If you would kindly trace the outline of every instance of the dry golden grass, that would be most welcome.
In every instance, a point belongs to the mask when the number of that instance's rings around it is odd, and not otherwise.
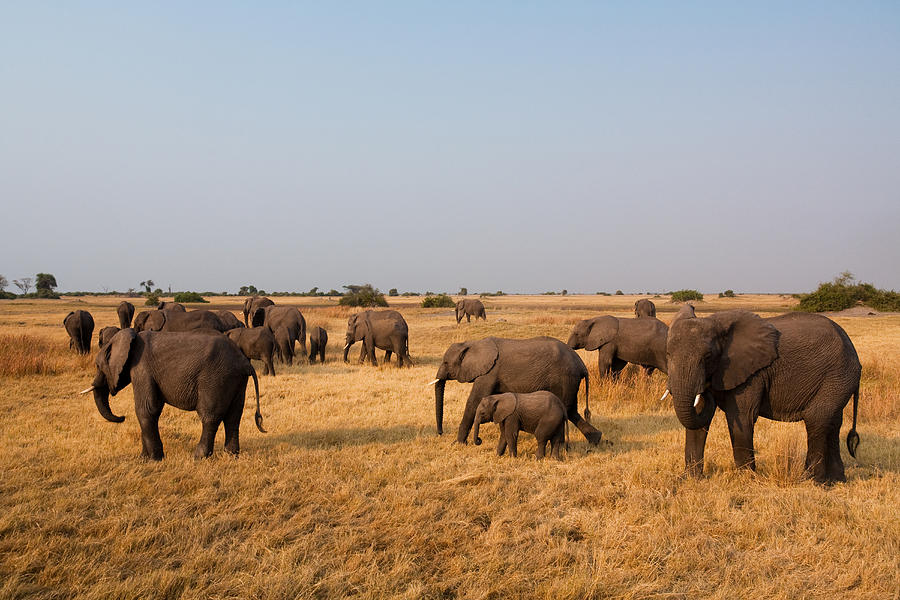
[[[70,354],[61,318],[74,307],[90,310],[99,328],[115,323],[115,298],[0,303],[0,598],[382,598],[538,598],[647,597],[897,598],[900,583],[900,316],[837,319],[855,342],[863,363],[859,461],[845,455],[849,482],[825,489],[801,478],[806,442],[802,424],[760,420],[757,430],[758,474],[734,470],[724,418],[714,419],[707,449],[707,476],[699,481],[681,478],[683,431],[667,403],[658,403],[666,379],[629,367],[619,383],[598,380],[594,353],[581,353],[592,372],[591,408],[605,443],[592,449],[576,431],[565,463],[533,460],[534,438],[524,434],[519,459],[495,457],[496,426],[483,427],[484,445],[459,447],[452,440],[470,385],[447,383],[446,436],[435,436],[431,381],[442,353],[451,342],[491,335],[518,337],[549,334],[565,339],[573,322],[602,311],[627,316],[636,297],[518,297],[486,298],[488,320],[456,326],[452,309],[420,309],[415,298],[396,302],[410,324],[413,369],[365,366],[341,364],[338,357],[348,310],[322,298],[275,299],[301,307],[309,324],[325,326],[331,338],[325,366],[294,365],[260,381],[267,436],[256,431],[246,410],[240,458],[225,456],[220,431],[215,457],[195,464],[190,455],[201,431],[196,415],[167,407],[160,422],[167,458],[159,464],[139,460],[140,441],[130,387],[111,400],[115,412],[128,415],[122,425],[103,422],[89,397],[76,395],[93,377],[91,359]],[[780,296],[743,296],[698,304],[698,312],[741,306],[776,314],[794,302]],[[14,343],[21,338],[40,351],[47,366],[32,366]],[[212,305],[240,313],[241,299],[226,298]],[[661,318],[670,320],[675,308],[656,299]]]

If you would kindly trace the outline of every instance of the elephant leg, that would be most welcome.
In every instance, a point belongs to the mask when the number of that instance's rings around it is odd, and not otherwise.
[[[372,366],[378,366],[376,354],[376,347],[374,341],[366,343],[367,355],[368,359]]]
[[[615,349],[612,344],[608,344],[601,347],[598,352],[598,374],[600,378],[610,374],[613,363],[615,354]]]
[[[467,323],[470,323],[471,321],[471,315],[467,313],[466,315]]]
[[[364,364],[367,357],[367,353],[366,344],[364,340],[361,346],[358,364]]]
[[[206,458],[212,455],[215,436],[221,420],[216,417],[209,417],[202,421],[202,430],[201,437],[194,451],[193,456],[195,460]]]
[[[755,460],[753,439],[756,416],[747,410],[742,410],[733,398],[726,402],[724,409],[732,445],[735,464],[738,468],[747,468],[755,471]]]
[[[565,423],[559,426],[551,439],[551,457],[561,462],[561,449],[564,443],[565,437],[565,429],[564,431]]]
[[[497,448],[497,452],[498,456],[503,456],[506,450],[507,446],[507,442],[505,432],[501,429]]]
[[[267,375],[275,376],[275,372],[273,359],[271,354],[266,357],[265,364],[265,370],[264,374],[269,374]]]
[[[239,455],[239,427],[244,408],[243,393],[233,403],[233,405],[224,419],[225,439],[225,451],[234,455]]]
[[[141,456],[149,459],[158,461],[164,458],[163,447],[159,433],[158,422],[164,405],[155,392],[150,399],[143,399],[140,394],[135,393],[135,411],[141,429],[142,449]]]
[[[385,352],[383,364],[388,365],[391,363],[391,359],[393,354],[392,350],[389,349],[385,351]],[[401,365],[402,367],[402,362],[400,353],[398,353],[398,361]]]
[[[468,436],[473,426],[478,405],[482,398],[493,393],[495,384],[494,380],[481,377],[475,381],[468,397],[463,416],[458,429],[457,442],[463,444],[467,443]]]
[[[514,417],[510,417],[505,420],[503,425],[507,439],[507,443],[512,457],[517,457],[517,444],[519,432],[519,421]]]
[[[554,437],[558,426],[556,424],[540,421],[534,433],[538,444],[536,456],[539,459],[544,458],[546,451],[546,446]]]
[[[568,419],[585,437],[590,444],[595,446],[599,444],[602,438],[602,433],[581,416],[578,412],[578,393],[580,385],[580,379],[573,382],[565,382],[563,386],[563,393],[559,396],[563,402],[566,409],[566,415]]]
[[[705,445],[708,434],[708,428],[695,430],[685,429],[685,473],[690,476],[695,477],[699,477],[703,475]]]
[[[325,349],[324,344],[319,351],[319,359],[322,364],[326,363],[325,362]]]
[[[625,361],[617,357],[613,357],[612,363],[610,367],[610,371],[609,375],[614,381],[618,380],[619,376],[624,368],[629,364]]]
[[[831,422],[826,438],[826,480],[829,482],[846,482],[846,477],[843,462],[840,455],[840,431],[842,423],[842,410]]]
[[[827,470],[828,440],[830,432],[830,424],[816,420],[812,420],[806,419],[804,422],[806,427],[808,447],[805,465],[807,476],[811,477],[818,483],[825,483],[827,480]]]

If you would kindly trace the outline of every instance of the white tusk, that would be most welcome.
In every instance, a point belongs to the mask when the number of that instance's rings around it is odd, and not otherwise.
[[[665,392],[661,398],[660,401],[661,402],[666,399],[669,394],[669,390],[667,389],[666,388]]]
[[[78,393],[81,395],[85,394],[94,390],[94,386],[92,386],[88,388]]]
[[[433,381],[429,382],[426,386],[426,387],[434,385],[441,380],[439,379],[434,379]]]
[[[692,406],[696,407],[699,404],[701,397],[699,393],[698,393],[695,398],[694,405]]]
[[[344,350],[348,350],[346,349],[350,348],[351,344],[350,345],[349,343],[345,345]]]

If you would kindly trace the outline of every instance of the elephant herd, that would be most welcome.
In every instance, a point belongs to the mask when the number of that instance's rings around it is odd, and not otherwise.
[[[600,376],[616,378],[628,363],[666,374],[668,385],[662,401],[671,395],[673,409],[685,432],[685,472],[701,476],[706,436],[717,407],[726,415],[736,466],[755,469],[753,430],[758,416],[779,421],[804,421],[807,433],[806,472],[818,482],[846,481],[838,440],[845,406],[853,397],[853,423],[845,442],[852,457],[860,440],[856,430],[861,366],[853,344],[840,326],[823,316],[799,313],[763,318],[745,310],[729,310],[698,318],[692,306],[686,304],[668,325],[656,318],[656,308],[649,299],[636,302],[634,318],[599,316],[575,322],[567,343],[551,337],[512,339],[493,337],[451,344],[442,357],[433,384],[437,433],[442,435],[445,384],[449,380],[472,384],[455,440],[465,445],[474,426],[473,442],[480,444],[479,425],[492,420],[501,430],[497,452],[516,455],[518,431],[532,432],[538,440],[538,457],[542,457],[549,442],[551,456],[557,459],[570,421],[592,446],[600,443],[602,433],[590,423],[588,371],[576,350],[597,351]],[[228,311],[188,311],[176,304],[138,314],[129,328],[135,308],[125,301],[117,309],[120,327],[105,327],[100,333],[100,349],[96,358],[97,373],[90,389],[101,416],[116,423],[124,419],[111,413],[108,398],[132,382],[144,456],[160,460],[163,455],[157,422],[164,403],[199,413],[204,429],[194,457],[210,456],[218,424],[225,423],[227,452],[239,452],[238,429],[248,377],[252,377],[256,391],[256,425],[262,431],[257,377],[249,358],[262,360],[265,374],[274,375],[274,357],[290,366],[296,342],[310,363],[323,360],[328,333],[319,326],[309,330],[310,350],[306,350],[306,322],[298,308],[277,305],[267,298],[252,297],[243,304],[244,324]],[[359,361],[377,364],[375,349],[384,349],[386,364],[396,353],[398,366],[411,366],[407,323],[397,310],[368,310],[350,316],[342,355],[346,363],[351,345],[362,341]],[[64,321],[73,349],[87,354],[94,324],[87,311],[72,311]],[[456,318],[485,316],[482,302],[464,300],[456,304]],[[577,400],[583,379],[585,403],[584,419],[578,412]]]

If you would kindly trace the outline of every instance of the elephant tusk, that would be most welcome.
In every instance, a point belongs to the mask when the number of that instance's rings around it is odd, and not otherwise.
[[[702,396],[698,393],[695,398],[694,405],[692,405],[696,408],[700,401],[701,397]]]
[[[426,386],[426,387],[434,385],[441,380],[439,379],[434,379],[433,381],[429,382]]]
[[[343,349],[346,350],[350,348],[351,344],[349,344],[349,343],[345,345]]]
[[[669,394],[669,390],[667,389],[666,388],[665,392],[661,398],[660,401],[661,402],[665,400]]]
[[[78,393],[81,395],[85,394],[94,390],[95,386],[92,386],[88,388]]]

